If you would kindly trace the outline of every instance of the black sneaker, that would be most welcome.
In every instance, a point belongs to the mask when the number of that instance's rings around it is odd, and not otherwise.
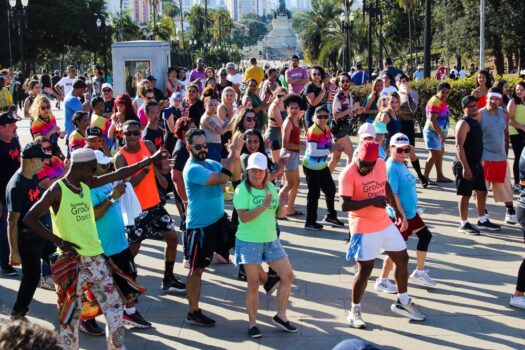
[[[468,235],[479,235],[480,233],[480,231],[473,226],[468,222],[462,226],[460,225],[458,229],[458,232],[467,234]]]
[[[328,217],[324,217],[326,218],[323,221],[326,223],[328,223],[334,226],[338,226],[339,227],[344,226],[344,222],[340,221],[337,217],[332,218]]]
[[[258,327],[256,326],[252,326],[254,327],[249,328],[248,333],[249,337],[254,338],[260,338],[262,335]]]
[[[200,309],[199,309],[193,312],[188,312],[186,319],[186,322],[189,324],[196,325],[204,327],[210,327],[215,326],[216,321],[204,315]]]
[[[18,276],[18,272],[11,266],[8,265],[7,267],[3,268],[1,268],[1,274],[5,276]]]
[[[182,293],[186,292],[186,284],[184,283],[179,279],[176,277],[174,275],[172,280],[168,281],[163,280],[161,288],[165,291]]]
[[[496,224],[494,224],[488,219],[483,223],[482,224],[479,220],[476,225],[479,230],[495,231],[499,231],[501,228],[501,226]]]
[[[264,283],[263,287],[266,292],[267,295],[271,294],[274,290],[276,290],[278,286],[280,281],[280,277],[277,275],[271,275],[273,276],[268,276],[268,278],[266,282]]]
[[[123,319],[125,325],[135,328],[139,328],[144,329],[149,328],[153,325],[151,323],[147,321],[140,315],[138,311],[132,314],[128,314],[124,311]]]
[[[316,222],[312,223],[306,223],[304,227],[305,227],[305,229],[318,231],[323,229],[323,225],[320,224]]]
[[[291,325],[289,321],[284,322],[283,320],[278,317],[278,315],[275,315],[272,319],[272,320],[274,323],[285,331],[290,333],[294,333],[298,331],[298,328],[292,325]]]
[[[97,324],[96,320],[93,318],[94,319],[83,320],[85,321],[80,321],[80,330],[85,333],[89,335],[96,336],[104,336],[105,334],[105,330]]]

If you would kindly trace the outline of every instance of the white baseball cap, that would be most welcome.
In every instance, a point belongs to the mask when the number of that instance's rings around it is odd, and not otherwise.
[[[110,88],[112,91],[113,89],[112,85],[108,83],[104,83],[103,85],[102,83],[101,90],[102,90],[106,88]]]
[[[106,165],[112,162],[113,160],[113,158],[106,156],[103,152],[99,150],[95,150],[94,152],[96,157],[97,163],[102,165]]]
[[[83,163],[93,161],[97,159],[95,154],[93,150],[88,148],[81,148],[74,150],[71,154],[71,162],[74,164],[79,163]]]
[[[259,152],[258,152],[251,154],[248,159],[248,161],[247,170],[252,169],[267,170],[268,163],[266,155],[263,154]]]
[[[363,123],[358,130],[359,141],[365,138],[366,137],[371,137],[375,138],[376,134],[375,128],[373,124],[371,123]]]
[[[405,146],[410,146],[410,142],[408,137],[405,134],[401,133],[395,133],[390,140],[390,146],[400,147]]]

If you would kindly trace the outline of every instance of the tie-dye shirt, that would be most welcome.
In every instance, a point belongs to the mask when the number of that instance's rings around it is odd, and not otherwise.
[[[312,170],[319,170],[324,169],[327,165],[327,159],[330,154],[333,143],[332,135],[330,130],[327,125],[323,131],[317,124],[313,124],[308,130],[306,137],[307,144],[303,161],[303,166]]]
[[[91,117],[90,127],[97,127],[101,130],[103,135],[105,138],[107,144],[109,144],[108,135],[108,131],[110,127],[111,123],[109,118],[104,118],[106,117],[98,115],[94,113],[93,113]]]
[[[83,148],[86,144],[86,140],[84,135],[77,129],[73,131],[69,137],[68,141],[68,145],[70,152],[72,152],[77,149],[79,148]]]
[[[35,118],[32,123],[31,126],[31,131],[33,135],[41,136],[45,136],[49,137],[48,133],[57,126],[56,120],[54,116],[52,114],[48,119],[47,121],[43,119],[40,117]]]
[[[63,174],[65,170],[63,161],[59,158],[55,156],[50,159],[50,164],[44,164],[44,167],[39,171],[37,175],[38,181],[41,181],[47,178],[53,180],[57,178]]]
[[[426,106],[426,121],[424,129],[430,130],[434,130],[430,121],[431,119],[431,113],[437,113],[437,121],[440,127],[443,132],[447,132],[449,125],[449,118],[451,114],[450,110],[448,106],[445,101],[442,101],[438,96],[433,96],[428,102]]]

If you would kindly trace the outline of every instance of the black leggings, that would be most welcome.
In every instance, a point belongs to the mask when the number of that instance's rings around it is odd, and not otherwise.
[[[513,169],[514,183],[519,183],[519,162],[525,143],[524,137],[518,134],[519,135],[510,135],[510,140],[514,155]]]
[[[317,222],[317,216],[318,202],[321,190],[325,195],[327,210],[327,217],[332,218],[336,218],[337,214],[334,207],[334,203],[336,191],[336,187],[328,167],[326,167],[320,170],[313,170],[303,166],[303,170],[305,175],[308,189],[307,200],[307,212],[306,223],[311,224]]]
[[[517,279],[516,290],[520,292],[525,292],[525,258],[522,262],[518,271],[518,275]],[[516,209],[516,213],[519,224],[520,223],[522,230],[524,241],[525,243],[525,208],[522,208],[519,204]]]

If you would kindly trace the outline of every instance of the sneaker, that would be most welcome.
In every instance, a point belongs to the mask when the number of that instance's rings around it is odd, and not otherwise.
[[[183,259],[183,267],[187,269],[190,269],[190,263],[188,259]]]
[[[331,225],[340,227],[344,226],[344,222],[340,221],[337,217],[332,218],[328,217],[325,217],[323,221],[326,223],[331,224]]]
[[[273,323],[274,323],[285,331],[290,333],[294,333],[298,331],[298,328],[292,325],[291,325],[289,321],[284,321],[277,315],[275,315],[272,319]]]
[[[479,235],[480,233],[480,231],[473,226],[468,222],[462,226],[460,225],[458,229],[458,232],[467,234],[468,235]]]
[[[12,266],[8,265],[7,267],[3,268],[1,268],[1,274],[5,276],[18,276],[18,273]]]
[[[83,320],[85,321],[80,321],[80,330],[85,333],[89,335],[96,336],[104,336],[105,334],[105,330],[97,324],[96,320],[93,318],[94,319]]]
[[[174,276],[173,275],[173,279],[171,281],[167,281],[163,280],[161,288],[165,291],[170,292],[176,292],[181,293],[186,292],[186,284],[181,281],[181,280]]]
[[[193,312],[188,312],[186,319],[186,322],[189,324],[196,325],[204,327],[210,327],[215,326],[216,321],[204,315],[200,309],[199,309]]]
[[[140,315],[138,311],[132,314],[128,314],[124,311],[123,319],[124,321],[124,325],[126,325],[135,328],[139,328],[144,329],[149,328],[153,325],[151,323],[147,321]]]
[[[246,282],[247,281],[247,277],[244,271],[244,270],[239,269],[237,278],[238,280]]]
[[[366,328],[366,324],[363,320],[361,315],[361,311],[359,306],[353,306],[347,316],[347,320],[349,324],[352,328],[362,329]]]
[[[305,227],[305,229],[318,231],[323,229],[323,225],[320,224],[316,222],[312,223],[306,223],[304,227]]]
[[[512,295],[510,301],[510,305],[517,308],[525,309],[525,296],[516,296]]]
[[[47,290],[55,291],[55,288],[53,279],[49,276],[45,277],[41,277],[40,284],[40,288]]]
[[[521,186],[518,184],[513,184],[512,188],[514,193],[515,193],[519,194],[521,191]]]
[[[408,304],[404,305],[397,299],[395,303],[391,305],[391,311],[401,316],[407,317],[411,319],[416,321],[420,321],[424,320],[426,316],[421,312],[419,307],[410,299]]]
[[[493,223],[488,219],[486,221],[482,223],[479,220],[476,225],[479,230],[495,231],[499,231],[501,228],[501,226]]]
[[[267,280],[264,284],[263,287],[266,292],[267,295],[269,295],[273,293],[277,288],[279,286],[280,278],[277,274],[276,276],[269,276]]]
[[[435,287],[437,284],[437,282],[433,280],[429,277],[428,270],[424,270],[423,272],[419,272],[415,269],[412,274],[409,277],[410,282],[419,285],[427,287]]]
[[[505,215],[505,222],[513,225],[517,223],[517,219],[516,215],[514,211],[507,211]]]
[[[254,338],[260,338],[262,336],[261,332],[257,326],[252,326],[254,327],[249,328],[248,333],[249,337]]]
[[[374,288],[377,292],[378,291],[391,294],[397,293],[397,289],[396,285],[392,283],[389,279],[386,278],[381,281],[383,282],[379,282],[379,278],[375,280]]]

